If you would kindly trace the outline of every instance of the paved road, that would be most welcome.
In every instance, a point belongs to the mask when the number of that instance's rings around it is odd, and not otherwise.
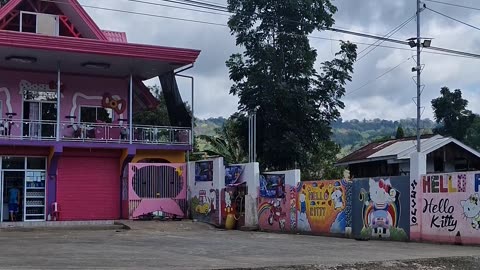
[[[114,231],[110,230],[100,231],[68,230],[13,232],[0,232],[0,269],[145,269],[149,268],[162,269],[216,269],[314,265],[318,265],[318,269],[328,269],[333,265],[373,262],[381,262],[375,266],[358,264],[358,267],[342,269],[381,269],[394,261],[427,258],[429,263],[437,261],[436,257],[471,256],[480,256],[480,248],[455,246],[373,241],[359,241],[344,239],[294,235],[273,234],[254,232],[224,231],[216,230],[201,224],[189,222],[140,222],[134,224],[132,230]],[[315,269],[311,266],[306,267],[287,267],[281,269]],[[478,259],[468,257],[478,266]],[[465,263],[468,259],[461,259]]]

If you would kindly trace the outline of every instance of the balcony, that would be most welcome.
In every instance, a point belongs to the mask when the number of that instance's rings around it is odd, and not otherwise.
[[[57,141],[57,129],[60,133],[58,141],[77,142],[109,143],[126,144],[167,145],[182,145],[187,146],[191,144],[191,130],[187,128],[170,127],[160,126],[133,125],[131,138],[130,139],[129,124],[124,122],[116,123],[87,123],[67,121],[61,122],[58,130],[56,121],[36,121],[26,120],[20,121],[12,119],[5,120],[0,120],[0,140],[49,141]]]

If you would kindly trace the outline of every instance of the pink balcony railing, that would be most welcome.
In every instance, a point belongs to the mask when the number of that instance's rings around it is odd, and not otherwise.
[[[130,143],[129,127],[128,123],[119,124],[115,123],[83,123],[68,121],[60,122],[60,141],[66,141],[115,143]],[[40,140],[57,140],[57,122],[53,121],[41,121],[21,120],[8,119],[4,120],[0,120],[0,139]],[[141,144],[168,144],[189,145],[191,142],[191,130],[187,128],[183,128],[159,126],[134,125],[133,130],[132,143]]]

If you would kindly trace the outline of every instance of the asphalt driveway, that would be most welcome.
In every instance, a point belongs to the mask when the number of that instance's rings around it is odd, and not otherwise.
[[[377,263],[376,267],[365,265],[366,269],[382,269],[381,265],[390,265],[392,261],[427,259],[426,262],[439,261],[435,258],[476,256],[480,256],[480,248],[472,247],[410,243],[367,241],[310,236],[217,230],[205,225],[188,221],[181,222],[142,222],[130,223],[132,230],[64,230],[4,231],[0,232],[0,269],[219,269],[251,268],[268,267],[286,267],[282,269],[313,269],[313,265],[317,265],[319,270],[342,264],[357,264],[358,267],[348,269],[361,269],[362,263],[371,262]],[[476,258],[456,258],[461,261],[472,260],[478,263]]]

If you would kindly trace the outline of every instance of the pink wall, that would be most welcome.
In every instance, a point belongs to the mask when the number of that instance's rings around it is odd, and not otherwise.
[[[126,79],[70,75],[60,76],[65,89],[62,91],[60,121],[64,122],[71,121],[65,118],[73,113],[77,117],[76,121],[79,121],[79,113],[80,109],[79,105],[96,106],[102,107],[102,97],[105,93],[109,93],[117,99],[122,99],[127,101],[128,95],[128,83]],[[51,81],[56,82],[58,75],[51,73],[40,73],[13,71],[0,70],[0,99],[3,105],[2,118],[5,118],[5,113],[9,111],[18,114],[13,118],[18,120],[22,118],[22,98],[21,89],[28,84],[49,89],[49,84]],[[128,108],[126,109],[122,116],[114,112],[114,119],[124,118],[128,118]],[[20,128],[12,129],[14,133],[16,129],[17,134],[12,133],[12,135],[20,135]],[[56,91],[56,89],[50,89],[52,91]]]
[[[468,244],[480,244],[480,172],[474,173],[459,173],[422,176],[421,181],[412,181],[411,186],[411,239],[417,241],[427,241],[447,243]]]

